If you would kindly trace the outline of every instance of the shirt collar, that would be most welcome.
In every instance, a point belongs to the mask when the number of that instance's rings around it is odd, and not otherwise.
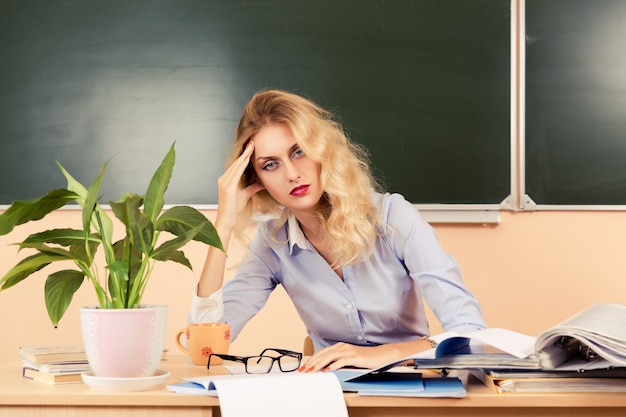
[[[297,245],[301,249],[307,249],[308,245],[307,244],[306,238],[300,226],[298,221],[292,213],[289,213],[287,218],[288,228],[288,239],[290,247],[290,254],[294,253],[293,252],[293,248]]]

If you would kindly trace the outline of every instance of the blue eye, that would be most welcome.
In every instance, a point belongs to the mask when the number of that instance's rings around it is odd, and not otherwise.
[[[262,169],[265,170],[271,170],[275,168],[276,167],[276,163],[272,161],[270,161],[263,165]]]
[[[303,151],[302,150],[298,148],[293,152],[292,157],[297,158],[305,155]]]

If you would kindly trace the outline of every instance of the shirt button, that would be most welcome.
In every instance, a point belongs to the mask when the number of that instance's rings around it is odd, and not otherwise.
[[[358,341],[362,341],[363,340],[363,336],[359,335],[357,338]]]
[[[352,309],[353,305],[351,303],[347,303],[346,305],[347,309]]]

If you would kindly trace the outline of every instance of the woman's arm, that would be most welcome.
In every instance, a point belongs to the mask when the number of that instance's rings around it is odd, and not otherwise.
[[[218,180],[218,207],[216,219],[214,224],[222,242],[225,251],[227,251],[230,240],[239,215],[251,196],[264,188],[261,184],[255,183],[243,189],[239,187],[239,182],[249,162],[254,149],[254,143],[250,141],[242,154],[226,171]],[[223,283],[226,259],[226,253],[210,246],[198,286],[197,293],[199,297],[207,297],[221,288]]]
[[[424,351],[432,348],[431,342],[424,339],[418,339],[410,341],[391,343],[373,347],[369,346],[357,346],[341,342],[317,351],[300,369],[301,372],[312,372],[322,370],[332,370],[339,369],[346,366],[352,366],[364,368],[374,369],[384,365],[410,356],[418,352]]]
[[[439,240],[435,229],[423,219],[415,207],[398,194],[391,194],[389,198],[388,212],[386,220],[394,232],[388,235],[390,243],[397,257],[403,261],[410,275],[418,286],[424,299],[443,327],[444,331],[454,331],[460,333],[487,328],[478,300],[466,286],[458,264],[455,258],[445,251]]]

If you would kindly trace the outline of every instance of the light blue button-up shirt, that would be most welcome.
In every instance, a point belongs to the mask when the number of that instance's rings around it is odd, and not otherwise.
[[[194,295],[190,315],[190,321],[225,321],[231,325],[231,335],[234,339],[249,319],[261,309],[276,286],[282,285],[290,297],[317,349],[340,341],[358,345],[370,346],[412,340],[430,333],[423,306],[425,300],[446,331],[466,332],[486,327],[478,301],[465,286],[456,260],[444,251],[432,227],[424,221],[415,207],[398,194],[375,194],[374,198],[388,227],[377,239],[374,253],[368,258],[343,268],[343,281],[339,277],[306,239],[296,219],[292,217],[282,226],[276,235],[272,237],[273,224],[271,220],[260,224],[256,235],[251,242],[245,263],[240,266],[233,280],[226,283],[222,289],[208,298],[200,298]]]

